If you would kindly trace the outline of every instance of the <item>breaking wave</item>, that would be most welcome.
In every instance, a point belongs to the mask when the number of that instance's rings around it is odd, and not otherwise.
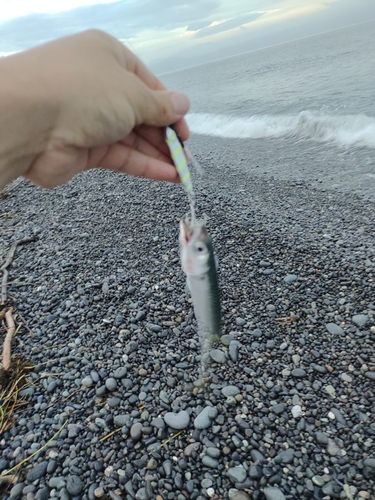
[[[287,136],[299,139],[310,139],[322,142],[333,142],[341,146],[361,146],[375,149],[375,118],[364,115],[355,115],[337,116],[311,111],[304,111],[294,115],[256,115],[249,117],[237,117],[222,115],[191,113],[186,117],[191,131],[197,134],[229,138],[253,139],[266,138],[276,138]]]

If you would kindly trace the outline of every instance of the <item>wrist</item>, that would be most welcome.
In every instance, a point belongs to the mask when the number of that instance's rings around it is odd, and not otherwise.
[[[16,178],[25,174],[37,157],[45,150],[54,125],[57,112],[57,104],[49,97],[50,93],[43,85],[43,74],[38,63],[29,52],[15,55],[0,60],[0,189]]]

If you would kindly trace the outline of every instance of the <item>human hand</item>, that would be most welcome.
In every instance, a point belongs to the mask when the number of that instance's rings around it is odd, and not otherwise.
[[[152,179],[179,182],[178,176],[171,160],[168,148],[164,139],[164,126],[175,123],[183,141],[189,137],[189,130],[183,117],[189,108],[188,98],[183,94],[167,91],[163,85],[130,50],[114,38],[101,31],[90,30],[79,34],[64,38],[8,58],[13,60],[13,68],[24,71],[29,83],[30,99],[40,99],[44,111],[39,111],[43,118],[33,125],[43,128],[37,136],[41,136],[33,146],[37,151],[22,174],[33,182],[44,187],[54,187],[67,182],[78,172],[95,167],[105,168]]]

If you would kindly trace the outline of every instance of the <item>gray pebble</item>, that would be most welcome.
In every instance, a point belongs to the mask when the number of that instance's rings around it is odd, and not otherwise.
[[[91,377],[87,376],[88,377],[83,378],[81,382],[83,386],[88,387],[92,385],[93,385],[93,379]]]
[[[268,487],[264,488],[263,492],[266,498],[266,500],[285,500],[285,496],[281,490],[279,488],[275,487]]]
[[[84,490],[84,486],[85,486],[83,482],[78,475],[69,475],[67,478],[66,487],[67,491],[73,496],[76,496],[80,494]]]
[[[216,469],[217,468],[219,464],[218,460],[214,458],[207,455],[204,455],[202,459],[202,464],[208,467]]]
[[[206,406],[195,419],[194,422],[194,427],[197,429],[204,429],[208,428],[211,424],[211,421],[217,417],[218,411],[215,407],[207,406]]]
[[[47,388],[47,392],[50,393],[54,392],[57,387],[57,382],[54,380],[49,383]]]
[[[292,275],[288,275],[284,278],[284,282],[287,283],[291,283],[295,282],[298,278],[298,277],[299,276],[295,275],[290,274]]]
[[[208,447],[206,451],[207,455],[208,455],[214,458],[218,458],[221,454],[220,450],[218,448],[212,447]]]
[[[324,432],[318,431],[317,431],[315,435],[316,439],[320,444],[327,445],[328,443],[328,436]]]
[[[141,439],[142,433],[142,424],[143,423],[137,422],[133,424],[130,430],[130,435],[133,440],[137,441]]]
[[[272,411],[277,415],[279,415],[283,413],[284,412],[286,407],[285,404],[281,403],[272,406]]]
[[[38,490],[35,496],[36,500],[48,500],[50,497],[50,491],[49,487],[45,487]]]
[[[292,376],[296,378],[303,378],[307,375],[305,370],[301,368],[296,368],[291,371]]]
[[[244,326],[246,324],[246,320],[242,318],[238,317],[235,321],[237,326]]]
[[[294,449],[290,448],[287,449],[282,451],[281,451],[274,459],[276,463],[283,463],[288,464],[293,462],[294,454]]]
[[[121,402],[121,399],[117,397],[112,397],[107,400],[107,403],[110,408],[114,408],[119,406]]]
[[[221,389],[221,393],[226,397],[233,396],[235,396],[241,392],[239,388],[237,386],[231,385],[227,385],[229,386],[226,386]]]
[[[369,316],[362,314],[358,314],[360,315],[354,315],[352,318],[352,322],[358,326],[359,327],[365,326],[369,319]]]
[[[138,322],[145,319],[146,318],[146,314],[145,311],[138,311],[137,315],[136,316],[135,321]]]
[[[49,480],[48,485],[52,488],[62,489],[64,486],[65,488],[66,483],[65,479],[62,477],[53,477]]]
[[[238,466],[230,468],[227,470],[227,474],[230,480],[234,483],[241,483],[246,479],[247,473],[243,466]]]
[[[19,483],[12,487],[12,488],[10,492],[10,497],[12,498],[16,498],[21,495],[24,488],[24,483]]]
[[[214,349],[210,351],[210,355],[213,361],[217,363],[222,364],[226,362],[226,356],[224,352],[218,349]]]
[[[110,377],[105,381],[105,385],[107,389],[107,390],[112,391],[116,390],[117,386],[117,382],[115,378]]]
[[[114,418],[114,425],[117,427],[122,427],[128,423],[130,419],[130,415],[116,415]]]
[[[221,336],[220,340],[223,345],[228,346],[230,345],[231,341],[235,340],[234,339],[234,337],[232,335],[228,334],[226,335]]]
[[[229,351],[228,349],[230,359],[234,362],[237,362],[238,360],[238,353],[240,345],[240,342],[235,340],[234,340],[230,342],[229,347]]]
[[[364,463],[363,474],[366,479],[375,479],[375,458],[366,458],[364,461]]]
[[[342,335],[344,334],[344,330],[338,325],[334,323],[328,323],[325,325],[328,332],[333,335]]]
[[[336,456],[342,453],[340,448],[334,440],[330,439],[328,439],[328,444],[326,449],[327,453],[331,456]]]
[[[127,374],[127,368],[125,367],[118,367],[114,373],[114,378],[119,379],[120,379],[124,378]]]
[[[45,475],[47,469],[48,463],[49,462],[45,461],[37,464],[29,471],[26,477],[26,478],[28,482],[32,482],[36,480],[37,479],[39,479]]]
[[[172,428],[177,430],[181,430],[184,429],[188,427],[190,422],[190,416],[188,412],[183,410],[177,413],[169,412],[167,412],[164,416],[164,420],[167,425]]]
[[[262,478],[264,474],[263,475],[263,471],[261,467],[257,465],[254,465],[250,467],[249,472],[249,476],[251,479],[255,479],[257,480]]]
[[[136,493],[135,498],[137,500],[149,500],[150,498],[147,492],[145,487],[141,487]]]
[[[138,342],[134,341],[130,341],[125,347],[124,350],[125,354],[130,354],[137,351],[138,349]]]

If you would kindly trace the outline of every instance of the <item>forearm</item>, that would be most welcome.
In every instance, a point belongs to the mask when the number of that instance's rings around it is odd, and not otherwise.
[[[39,154],[44,150],[48,142],[56,114],[56,104],[52,102],[43,83],[43,78],[35,60],[30,53],[26,53],[0,59],[0,189],[16,178],[26,173]]]

